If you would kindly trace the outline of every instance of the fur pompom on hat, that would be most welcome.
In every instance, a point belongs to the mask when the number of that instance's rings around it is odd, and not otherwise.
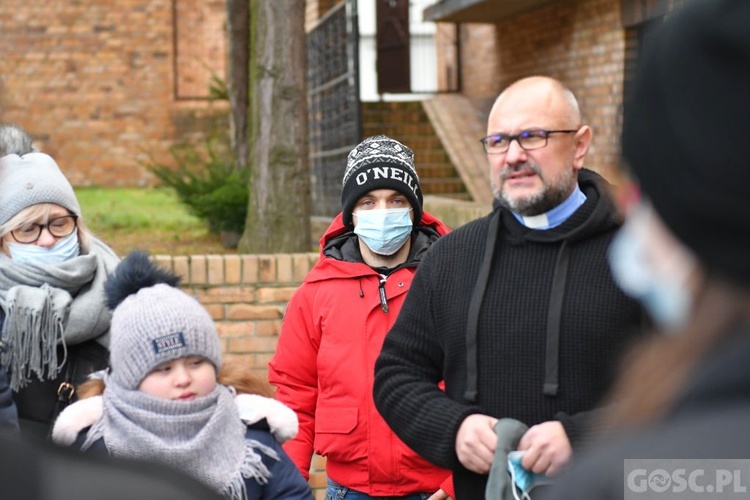
[[[343,224],[352,228],[352,211],[358,199],[370,191],[378,189],[392,189],[406,196],[413,209],[415,226],[421,220],[423,197],[414,165],[414,153],[410,148],[384,135],[377,135],[364,140],[349,153],[342,184]]]
[[[179,277],[153,263],[146,252],[136,251],[125,257],[105,284],[108,305],[113,311],[110,348],[111,370],[110,379],[126,389],[135,390],[146,375],[162,363],[188,356],[201,356],[211,361],[218,371],[221,365],[221,349],[214,322],[201,304],[178,288]]]
[[[644,194],[649,198],[656,211],[672,232],[689,247],[709,270],[737,283],[750,284],[750,199],[747,189],[750,182],[750,170],[745,142],[750,134],[750,2],[746,0],[694,0],[670,15],[645,47],[642,63],[637,74],[630,106],[625,109],[623,128],[623,153]]]
[[[9,154],[0,158],[0,224],[4,224],[21,211],[36,204],[49,203],[60,205],[76,215],[81,215],[81,209],[73,188],[56,163],[50,156],[39,152],[34,152],[20,156],[16,154]]]
[[[39,151],[33,143],[33,139],[20,126],[13,124],[0,124],[0,157],[12,154],[22,156],[26,154]]]

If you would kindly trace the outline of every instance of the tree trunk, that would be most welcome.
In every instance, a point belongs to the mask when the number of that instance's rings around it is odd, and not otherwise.
[[[248,122],[249,58],[250,31],[249,0],[227,0],[229,71],[228,85],[230,108],[230,133],[231,145],[238,168],[247,168],[249,159]]]
[[[246,226],[239,245],[239,252],[256,253],[310,251],[310,180],[308,160],[305,32],[304,26],[305,0],[251,0],[250,23],[250,124],[252,151],[251,157],[250,196]]]

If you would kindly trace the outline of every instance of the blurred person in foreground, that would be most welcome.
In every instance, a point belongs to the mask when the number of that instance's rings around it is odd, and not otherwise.
[[[320,258],[288,303],[275,355],[269,365],[269,381],[277,387],[276,397],[296,411],[300,422],[299,434],[283,446],[307,478],[313,453],[326,456],[327,498],[343,499],[392,498],[420,500],[426,498],[441,499],[452,493],[450,473],[427,462],[396,437],[377,411],[372,400],[374,364],[388,330],[395,321],[411,285],[413,277],[427,251],[449,228],[422,208],[423,198],[412,149],[383,134],[365,139],[349,153],[342,184],[342,211],[332,222],[320,241]]]
[[[576,97],[561,81],[537,75],[514,82],[499,95],[490,112],[484,144],[495,201],[492,214],[468,223],[437,241],[425,256],[397,320],[387,336],[376,364],[374,400],[384,418],[400,438],[425,458],[453,471],[457,499],[482,499],[496,450],[509,446],[524,453],[521,466],[538,474],[553,475],[572,458],[595,409],[615,376],[614,361],[640,331],[643,316],[641,306],[616,287],[607,265],[606,251],[621,222],[604,178],[583,166],[594,132],[584,124]],[[500,419],[511,418],[528,427],[517,442],[506,433],[496,434],[495,427]],[[445,392],[436,388],[444,377]]]
[[[45,441],[32,442],[17,435],[0,433],[0,497],[6,500],[150,500],[223,500],[222,496],[201,482],[170,467],[157,464],[86,454]]]
[[[610,437],[584,455],[582,460],[562,477],[561,483],[548,490],[551,498],[654,498],[657,490],[669,495],[681,486],[668,476],[663,483],[641,483],[624,472],[624,459],[658,459],[664,468],[668,459],[700,459],[696,465],[708,468],[707,459],[747,459],[750,455],[750,368],[750,166],[746,146],[750,131],[750,3],[745,0],[694,0],[667,19],[646,49],[636,78],[631,108],[626,109],[623,131],[623,153],[634,183],[624,199],[629,201],[627,222],[611,248],[611,266],[624,290],[643,301],[659,322],[663,335],[653,337],[631,353],[611,399],[619,402],[604,418]],[[702,486],[709,485],[700,498],[747,498],[747,492],[733,497],[733,486],[748,489],[747,464],[740,485],[724,484],[722,497],[709,476],[698,478]],[[641,485],[649,491],[638,497]]]
[[[14,125],[0,124],[0,323],[0,370],[6,370],[19,418],[21,431],[26,436],[46,438],[56,416],[68,404],[76,400],[75,385],[83,381],[89,373],[106,367],[108,363],[110,313],[105,304],[103,283],[120,260],[111,249],[92,235],[84,223],[79,202],[71,185],[52,157],[37,150],[31,139],[21,128]]]

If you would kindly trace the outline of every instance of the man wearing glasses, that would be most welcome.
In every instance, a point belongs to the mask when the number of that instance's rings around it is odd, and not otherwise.
[[[435,243],[417,273],[401,313],[389,333],[377,362],[374,395],[377,407],[396,434],[423,457],[454,472],[456,499],[483,498],[498,439],[493,427],[499,418],[513,418],[530,427],[513,447],[525,452],[521,464],[532,472],[554,476],[570,458],[592,418],[591,413],[615,375],[616,361],[623,348],[640,330],[642,312],[638,304],[624,295],[613,282],[605,258],[608,245],[621,223],[602,177],[582,167],[593,136],[590,127],[583,125],[575,96],[559,81],[545,77],[531,77],[517,81],[500,94],[490,111],[487,134],[481,141],[488,158],[495,202],[493,213],[465,225]],[[444,378],[445,393],[434,387]]]

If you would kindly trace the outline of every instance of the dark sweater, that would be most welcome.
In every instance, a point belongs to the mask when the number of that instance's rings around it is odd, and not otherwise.
[[[437,465],[453,470],[457,499],[482,499],[487,477],[473,474],[462,467],[455,453],[455,438],[461,422],[472,413],[514,418],[530,425],[555,419],[561,420],[574,447],[586,424],[586,412],[594,409],[614,378],[616,361],[627,342],[639,331],[643,312],[636,302],[626,297],[613,282],[606,259],[607,248],[620,222],[600,176],[584,169],[579,175],[579,185],[588,199],[563,225],[544,231],[527,229],[504,209],[465,225],[434,243],[420,266],[397,322],[389,333],[377,362],[374,394],[377,407],[397,435],[420,454]],[[476,357],[467,354],[467,326],[475,286],[483,281],[480,270],[492,217],[500,217],[496,244],[491,248],[492,264],[486,277],[486,290],[480,295],[476,331]],[[477,374],[477,393],[475,402],[467,399],[467,366]],[[558,345],[557,354],[547,346],[550,340]],[[445,394],[437,388],[438,381],[445,380]]]

